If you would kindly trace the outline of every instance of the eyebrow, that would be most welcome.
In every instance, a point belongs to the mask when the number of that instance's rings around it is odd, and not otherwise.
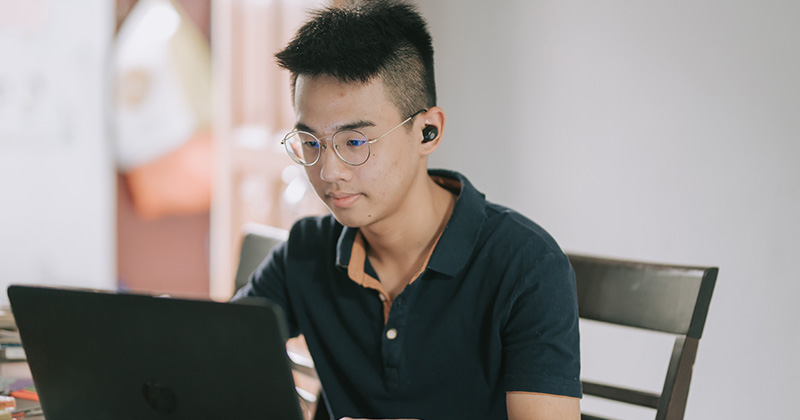
[[[360,120],[353,122],[334,127],[336,132],[344,130],[355,130],[367,127],[373,127],[376,125],[374,122],[366,120]],[[310,127],[302,123],[298,123],[294,125],[296,130],[309,132],[309,133],[316,134],[316,132]]]

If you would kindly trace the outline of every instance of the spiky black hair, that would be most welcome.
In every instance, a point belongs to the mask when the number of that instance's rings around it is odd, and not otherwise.
[[[389,98],[403,115],[410,115],[420,109],[435,106],[436,100],[432,40],[425,21],[414,6],[399,0],[364,0],[341,7],[326,8],[314,12],[311,19],[300,28],[295,37],[283,50],[276,54],[278,64],[291,72],[293,89],[298,75],[319,76],[330,76],[347,83],[367,83],[379,76],[386,87]]]

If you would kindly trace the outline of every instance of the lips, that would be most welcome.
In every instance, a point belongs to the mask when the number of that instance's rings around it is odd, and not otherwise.
[[[358,200],[361,196],[361,194],[352,194],[340,192],[334,193],[327,193],[326,196],[330,201],[332,205],[338,208],[348,208],[353,206]]]

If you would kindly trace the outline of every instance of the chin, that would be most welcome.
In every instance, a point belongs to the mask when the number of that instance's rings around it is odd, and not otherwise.
[[[359,228],[365,225],[364,224],[360,217],[354,217],[354,215],[348,214],[340,209],[331,208],[331,206],[328,206],[331,213],[338,222],[343,225],[352,228]]]
[[[353,214],[353,212],[348,211],[344,211],[340,209],[335,210],[331,210],[332,214],[340,224],[352,228],[362,228],[367,226],[375,222],[375,218],[367,217],[369,216]]]

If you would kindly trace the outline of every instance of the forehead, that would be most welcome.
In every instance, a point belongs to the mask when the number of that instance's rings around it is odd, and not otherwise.
[[[393,121],[399,114],[394,104],[389,101],[386,95],[386,90],[381,80],[377,77],[367,83],[349,83],[341,81],[329,76],[311,76],[299,75],[296,80],[294,104],[297,122],[317,129],[324,130],[339,124],[344,124],[356,120],[373,120],[376,124]]]

